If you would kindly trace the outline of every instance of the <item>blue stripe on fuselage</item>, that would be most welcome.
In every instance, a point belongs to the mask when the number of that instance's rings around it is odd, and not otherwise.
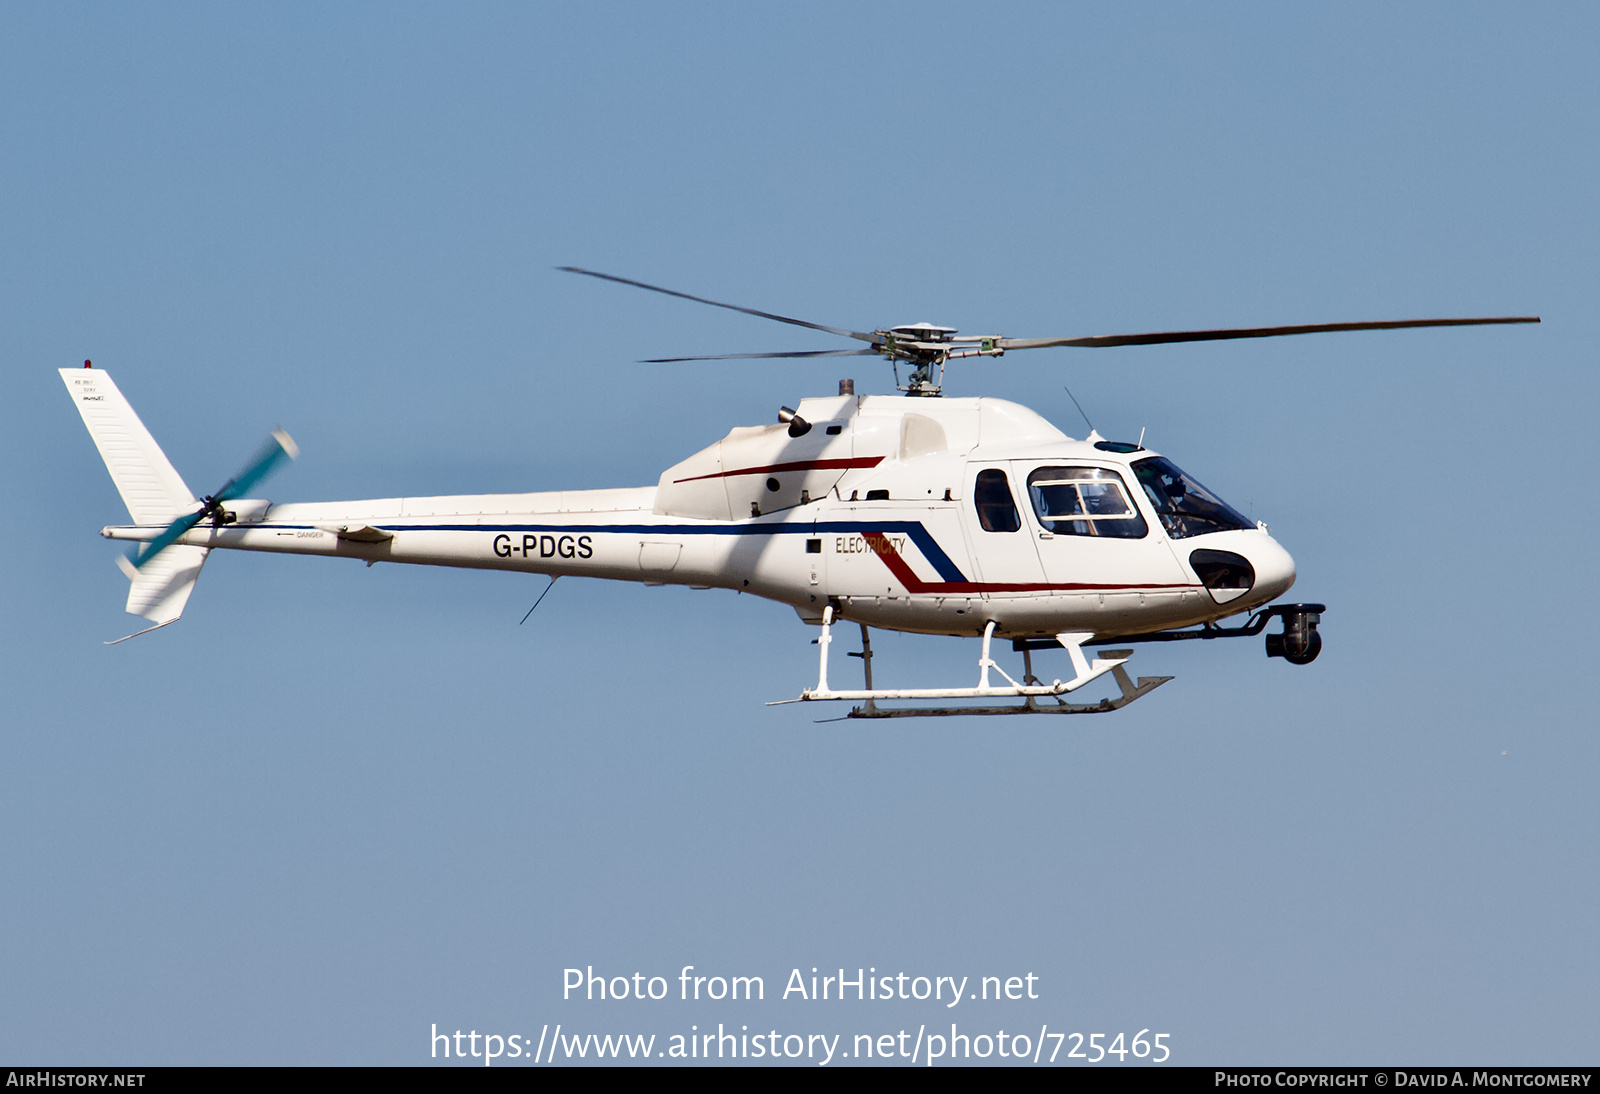
[[[945,582],[966,582],[966,578],[920,521],[827,521],[810,524],[797,523],[716,525],[610,524],[583,525],[571,524],[548,525],[526,524],[394,524],[383,528],[387,531],[441,531],[515,533],[587,533],[703,535],[814,535],[822,533],[899,533],[907,535]],[[311,525],[289,525],[268,523],[254,527],[315,527]]]

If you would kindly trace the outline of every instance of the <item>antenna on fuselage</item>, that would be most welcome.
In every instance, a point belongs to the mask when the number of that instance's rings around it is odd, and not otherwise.
[[[525,623],[553,587],[557,579],[556,577],[552,577],[550,583],[519,623],[519,626]]]
[[[1078,402],[1068,386],[1064,384],[1063,387],[1078,410],[1088,426],[1091,434],[1096,432],[1088,416]]]

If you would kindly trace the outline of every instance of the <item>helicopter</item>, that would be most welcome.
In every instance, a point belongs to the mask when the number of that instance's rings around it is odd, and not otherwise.
[[[820,628],[818,682],[785,702],[854,701],[849,718],[1108,713],[1147,695],[1173,677],[1129,677],[1131,644],[1259,636],[1275,618],[1283,629],[1265,636],[1266,655],[1304,666],[1320,654],[1322,603],[1274,603],[1297,579],[1293,560],[1264,524],[1247,518],[1167,457],[1136,443],[1070,437],[1033,410],[1005,399],[943,396],[945,367],[953,360],[1048,347],[1098,348],[1350,331],[1540,322],[1538,317],[1420,319],[1054,338],[966,336],[926,322],[856,332],[575,267],[566,271],[864,342],[856,348],[657,358],[644,363],[755,358],[883,357],[890,361],[899,395],[856,395],[853,380],[841,380],[837,395],[804,398],[766,425],[743,426],[660,473],[654,485],[615,489],[277,504],[248,495],[299,451],[287,433],[276,429],[242,471],[211,495],[195,497],[105,370],[90,365],[59,370],[134,523],[102,528],[101,535],[135,545],[118,563],[131,581],[126,610],[153,624],[112,644],[176,623],[212,550],[230,549],[532,573],[735,590],[789,604],[804,623]],[[939,688],[875,688],[870,629],[980,638],[977,683]],[[834,627],[846,622],[859,626],[864,687],[837,688],[828,679]],[[1045,682],[1034,673],[1033,653],[1064,649],[1072,675]],[[1074,692],[1109,675],[1118,693],[1093,703],[1069,701]],[[993,659],[996,638],[1023,656],[1018,680]]]

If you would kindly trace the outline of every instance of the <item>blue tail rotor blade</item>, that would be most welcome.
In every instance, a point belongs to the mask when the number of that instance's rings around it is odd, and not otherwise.
[[[141,568],[163,550],[216,511],[217,503],[247,495],[250,490],[274,471],[286,460],[296,458],[299,453],[298,447],[288,434],[280,428],[274,430],[267,440],[238,476],[228,481],[207,503],[200,511],[177,518],[136,557],[130,558],[134,568]]]
[[[140,569],[160,552],[180,538],[202,520],[206,513],[203,511],[184,515],[173,521],[164,531],[148,544],[143,553],[131,559],[133,566]]]
[[[244,470],[226,484],[214,497],[220,501],[246,496],[255,485],[274,472],[286,460],[296,458],[299,451],[298,447],[289,435],[281,429],[275,429]]]

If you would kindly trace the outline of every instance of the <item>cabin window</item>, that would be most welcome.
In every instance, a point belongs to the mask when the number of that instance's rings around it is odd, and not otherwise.
[[[1097,536],[1123,538],[1141,538],[1147,534],[1148,526],[1131,502],[1120,475],[1110,469],[1082,466],[1041,467],[1030,474],[1028,484],[1030,497],[1042,528],[1057,535]]]
[[[1014,501],[1005,472],[998,469],[985,469],[978,473],[975,484],[974,499],[980,525],[986,532],[1017,532],[1020,528],[1020,515]]]

